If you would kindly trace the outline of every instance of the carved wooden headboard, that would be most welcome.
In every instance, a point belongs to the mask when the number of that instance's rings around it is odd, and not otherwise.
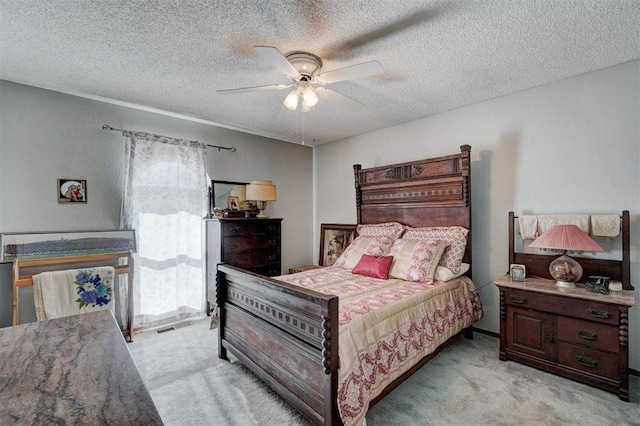
[[[470,145],[462,145],[458,154],[384,166],[364,169],[358,164],[354,165],[357,217],[358,224],[383,223],[393,221],[414,227],[443,226],[462,226],[470,230],[463,262],[471,264],[471,210]],[[471,276],[471,268],[466,275]]]

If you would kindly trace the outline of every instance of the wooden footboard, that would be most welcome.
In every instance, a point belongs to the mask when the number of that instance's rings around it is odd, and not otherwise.
[[[220,264],[217,273],[217,301],[219,317],[219,357],[226,360],[228,350],[270,387],[314,423],[329,425],[341,423],[337,405],[338,366],[338,297],[300,288],[228,265]]]

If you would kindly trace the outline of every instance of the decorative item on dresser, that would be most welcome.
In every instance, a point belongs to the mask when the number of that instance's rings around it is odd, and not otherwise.
[[[218,263],[225,263],[267,276],[281,275],[281,223],[282,219],[274,218],[264,219],[248,218],[226,219],[215,218],[217,219],[206,219],[207,302],[215,305],[216,297],[215,293],[216,269]]]
[[[256,216],[259,218],[265,218],[270,217],[264,213],[268,201],[274,201],[277,199],[276,194],[276,187],[271,181],[263,180],[256,181],[251,181],[249,185],[246,186],[246,196],[248,200],[257,202],[257,209],[261,212]]]
[[[551,262],[549,266],[549,273],[556,281],[556,286],[573,288],[576,282],[582,278],[583,272],[582,268],[578,262],[566,254],[570,251],[585,252],[601,252],[604,250],[596,242],[574,224],[558,224],[552,226],[529,245],[532,248],[538,248],[554,250],[560,250],[563,254]]]
[[[521,282],[515,282],[507,275],[495,281],[500,291],[500,359],[516,361],[615,393],[621,400],[629,401],[628,377],[628,361],[629,309],[636,302],[630,281],[629,212],[625,210],[621,216],[621,228],[622,260],[583,258],[579,260],[587,276],[599,272],[621,282],[624,290],[609,294],[602,294],[587,291],[584,285],[580,284],[575,288],[557,287],[548,269],[555,256],[516,252],[514,221],[518,219],[513,212],[509,212],[509,262],[527,265],[527,277]]]
[[[405,163],[363,169],[359,164],[354,166],[358,234],[363,237],[356,243],[356,239],[332,267],[314,268],[295,274],[270,278],[229,265],[218,265],[217,286],[219,357],[227,360],[227,350],[314,424],[361,424],[368,409],[390,392],[453,341],[460,332],[471,338],[471,325],[482,317],[482,307],[471,279],[471,199],[470,146],[462,145],[459,153]],[[353,273],[366,257],[360,254],[366,247],[388,253],[394,248],[401,259],[390,271],[388,280]],[[411,259],[427,259],[414,269],[419,270],[427,264],[434,275],[441,259],[447,258],[449,277],[432,287],[431,278],[397,277],[412,266]],[[406,342],[393,342],[399,327],[415,330]],[[401,238],[402,233],[414,233],[413,237]],[[446,245],[456,249],[444,252]],[[448,296],[441,300],[434,293]],[[371,356],[374,350],[380,357]]]

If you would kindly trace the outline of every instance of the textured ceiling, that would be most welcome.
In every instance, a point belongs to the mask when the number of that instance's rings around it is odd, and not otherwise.
[[[640,2],[636,0],[489,0],[482,1],[338,0],[202,0],[198,1],[34,0],[0,0],[0,78],[12,81],[74,94],[110,99],[184,115],[265,136],[312,145],[330,142],[640,58]],[[314,109],[301,115],[281,107],[288,90],[261,91],[222,96],[215,90],[289,82],[286,76],[252,48],[257,45],[273,46],[283,53],[301,49],[322,57],[324,72],[375,59],[385,68],[385,74],[331,84],[329,88],[366,104],[356,113],[322,99]]]

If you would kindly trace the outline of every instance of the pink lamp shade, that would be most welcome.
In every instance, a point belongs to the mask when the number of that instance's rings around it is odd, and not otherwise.
[[[574,259],[566,255],[566,251],[603,251],[602,247],[599,245],[584,232],[575,225],[554,225],[546,231],[530,244],[529,247],[546,249],[563,250],[564,254],[550,263],[549,268],[550,275],[555,279],[557,287],[575,287],[574,283],[582,278],[583,270],[579,263]]]
[[[575,225],[569,224],[564,225],[555,225],[550,228],[529,245],[529,247],[536,248],[552,249],[570,251],[578,251],[599,252],[604,251],[600,245],[595,242],[592,238]]]

